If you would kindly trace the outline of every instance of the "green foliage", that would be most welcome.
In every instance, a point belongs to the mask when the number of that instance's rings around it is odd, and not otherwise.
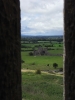
[[[33,63],[30,64],[32,65],[36,65],[34,61]]]
[[[54,52],[56,52],[57,53],[56,51],[55,51],[58,47],[58,52],[59,53],[62,53],[60,52],[59,51],[60,50],[61,50],[63,54],[63,44],[64,43],[60,42],[62,44],[58,44],[60,43],[56,41],[57,40],[53,41],[51,39],[51,44],[50,41],[47,40],[43,41],[39,41],[38,39],[37,43],[29,42],[30,41],[25,41],[25,44],[21,44],[21,50],[24,51],[22,50],[27,51],[28,49],[28,51],[32,50],[33,52],[33,48],[34,46],[36,50],[39,46],[44,47],[45,47],[45,46],[49,48],[48,50],[51,51],[49,50],[54,50]],[[59,46],[60,45],[62,46]]]
[[[29,56],[33,56],[33,52],[29,52]]]
[[[56,69],[58,66],[58,64],[57,63],[53,63],[53,67]]]
[[[41,70],[39,68],[37,71],[36,69],[36,74],[41,74]]]
[[[49,66],[49,64],[46,65]]]

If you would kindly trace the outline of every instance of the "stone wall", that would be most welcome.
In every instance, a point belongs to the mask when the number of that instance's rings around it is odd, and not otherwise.
[[[21,55],[20,53],[21,49],[20,51],[21,46],[20,41],[21,34],[20,33],[20,5],[19,0],[0,0],[0,100],[20,100],[22,99],[21,92]]]
[[[64,69],[64,87],[65,85],[64,91],[65,95],[64,93],[65,97],[64,100],[75,100],[75,96],[74,98],[75,94],[75,1],[69,0],[65,0],[64,5],[64,10],[65,8],[64,13],[64,34],[65,32],[64,37],[65,47],[64,52],[65,50],[65,54],[64,58],[65,56]]]

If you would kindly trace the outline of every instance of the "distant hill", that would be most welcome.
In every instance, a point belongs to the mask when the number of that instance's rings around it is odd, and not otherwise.
[[[37,36],[27,35],[21,35],[22,38],[27,37],[43,37],[47,38],[45,37],[49,38],[47,37],[55,38],[59,37],[63,38],[63,35],[58,35],[48,36],[44,36],[40,35],[42,36],[38,35]]]

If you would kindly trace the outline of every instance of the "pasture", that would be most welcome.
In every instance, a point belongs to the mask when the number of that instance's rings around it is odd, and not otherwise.
[[[58,64],[58,68],[62,68],[63,66],[63,57],[61,56],[29,56],[28,53],[30,52],[22,52],[21,55],[22,55],[22,59],[24,62],[22,65],[22,69],[32,69],[36,70],[35,69],[45,70],[49,70],[52,69],[50,70],[55,69],[53,67],[53,63],[57,63]],[[46,65],[49,64],[49,66]]]
[[[31,72],[26,72],[24,73],[23,71],[22,76],[22,96],[23,100],[63,100],[63,78],[59,76],[51,75],[47,74],[43,74],[39,75]]]
[[[21,46],[21,60],[23,60],[23,63],[21,63],[22,67],[21,69],[24,70],[34,70],[34,72],[29,72],[30,71],[24,72],[22,72],[22,96],[23,100],[63,100],[63,76],[62,78],[59,74],[59,76],[49,74],[46,73],[36,74],[35,71],[39,69],[42,72],[43,71],[47,72],[45,71],[57,70],[61,68],[63,68],[63,44],[62,42],[52,41],[39,41],[36,43],[30,42],[29,44],[28,40],[26,43],[22,43]],[[29,53],[35,51],[33,50],[37,50],[40,45],[43,48],[47,48],[47,49],[50,54],[51,55],[29,55]],[[59,66],[55,69],[53,66],[53,63],[57,63],[58,65]]]
[[[53,69],[53,63],[57,63],[58,64],[58,68],[62,68],[63,66],[63,56],[61,56],[63,53],[63,43],[61,43],[63,42],[59,43],[55,41],[54,43],[54,41],[50,43],[49,41],[40,41],[37,43],[33,43],[23,44],[21,45],[26,47],[21,48],[22,52],[21,50],[21,56],[22,58],[21,59],[25,62],[23,63],[22,64],[22,68],[29,69],[33,69],[48,70]],[[47,55],[42,56],[40,55],[41,56],[36,55],[32,56],[29,55],[29,52],[33,52],[35,48],[36,51],[38,48],[38,46],[42,46],[40,47],[45,48],[47,47],[47,49],[50,54],[49,56]],[[49,66],[46,65],[49,64]]]

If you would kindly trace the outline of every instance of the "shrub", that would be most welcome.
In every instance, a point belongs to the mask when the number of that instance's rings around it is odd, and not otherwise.
[[[59,68],[59,72],[60,70],[62,73],[63,69],[64,68]]]
[[[49,64],[46,65],[49,66]]]
[[[34,62],[30,65],[35,65],[35,62]]]
[[[33,56],[33,52],[29,52],[29,55],[32,56]]]
[[[57,63],[53,63],[53,67],[56,69],[58,66],[58,64]]]
[[[61,47],[61,45],[58,46]]]
[[[36,69],[36,74],[41,74],[41,70],[39,68],[37,71]]]

